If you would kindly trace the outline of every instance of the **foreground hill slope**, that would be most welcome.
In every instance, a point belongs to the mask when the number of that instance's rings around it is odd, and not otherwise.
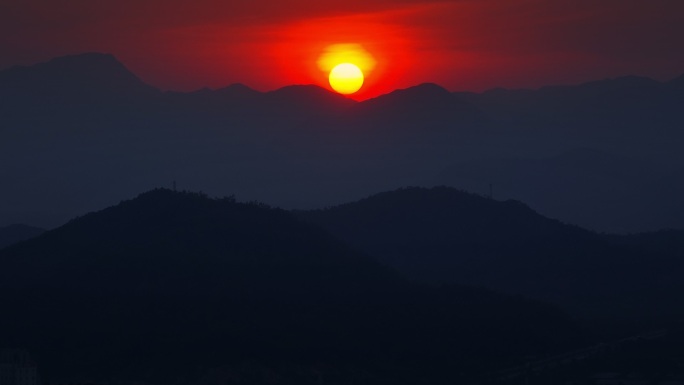
[[[151,383],[272,383],[276,377],[278,383],[403,383],[451,381],[479,375],[481,371],[514,363],[524,356],[550,354],[582,343],[584,336],[567,316],[549,306],[455,285],[437,289],[407,283],[390,269],[354,251],[319,228],[306,223],[287,212],[257,204],[236,203],[232,198],[210,199],[200,194],[155,190],[99,212],[85,215],[37,238],[0,251],[0,306],[15,317],[0,318],[0,341],[30,349],[49,378],[61,382],[106,381],[145,381]]]
[[[475,285],[554,302],[577,314],[588,316],[629,317],[669,316],[684,313],[681,303],[682,286],[677,277],[684,273],[684,258],[681,247],[656,247],[652,237],[609,237],[543,217],[516,200],[502,202],[444,187],[430,188],[409,188],[375,195],[360,201],[330,208],[299,213],[301,217],[320,225],[358,249],[363,250],[418,281]],[[683,233],[674,232],[669,235],[670,244],[677,244],[673,238],[684,240]]]

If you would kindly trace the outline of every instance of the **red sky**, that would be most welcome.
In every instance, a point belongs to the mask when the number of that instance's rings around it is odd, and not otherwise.
[[[363,98],[425,82],[435,82],[451,90],[482,90],[495,87],[532,88],[550,84],[567,84],[631,74],[668,80],[684,73],[684,0],[457,0],[429,1],[407,0],[350,0],[344,1],[296,0],[0,0],[0,68],[44,61],[56,56],[91,51],[112,53],[145,81],[162,89],[189,90],[205,87],[220,87],[239,82],[263,91],[291,84],[316,84],[327,86],[327,75],[316,66],[317,58],[329,44],[350,43],[360,44],[375,57],[377,64],[357,98]]]

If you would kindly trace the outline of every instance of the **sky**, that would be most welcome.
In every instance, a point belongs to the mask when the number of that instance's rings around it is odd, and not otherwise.
[[[263,92],[292,84],[317,84],[328,88],[327,75],[317,63],[328,47],[337,44],[351,44],[363,47],[374,59],[372,70],[367,70],[365,86],[354,96],[361,99],[426,82],[434,82],[454,91],[481,91],[492,88],[533,88],[554,84],[569,84],[627,75],[647,76],[663,81],[684,74],[684,1],[678,0],[350,0],[343,1],[299,0],[0,0],[0,69],[45,61],[57,56],[87,52],[110,52],[146,82],[165,90],[187,91],[206,87],[217,88],[240,82]]]

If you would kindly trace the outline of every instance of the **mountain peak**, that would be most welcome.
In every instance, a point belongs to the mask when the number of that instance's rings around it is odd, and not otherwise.
[[[219,95],[225,98],[234,99],[247,99],[255,97],[261,94],[260,92],[253,89],[241,83],[235,83],[216,90],[214,92]]]
[[[421,106],[430,106],[441,105],[449,102],[453,100],[453,96],[449,91],[438,85],[433,83],[423,83],[418,85],[403,89],[398,89],[389,93],[362,102],[363,105],[384,105],[412,107]]]
[[[48,61],[30,66],[16,67],[0,72],[0,87],[6,89],[31,95],[50,94],[68,98],[92,98],[104,94],[128,97],[135,94],[148,94],[158,91],[143,82],[111,54],[91,52],[81,54],[58,57]]]
[[[173,272],[163,284],[171,291],[180,286],[188,268],[205,269],[202,274],[220,270],[228,277],[235,266],[242,266],[244,274],[254,273],[254,282],[266,279],[259,269],[278,266],[283,283],[289,282],[290,276],[301,275],[301,279],[317,280],[317,276],[335,272],[336,267],[347,266],[350,275],[356,277],[355,269],[371,272],[378,281],[394,282],[394,273],[373,261],[349,249],[317,228],[301,221],[288,212],[261,204],[236,202],[232,197],[213,199],[202,193],[178,192],[166,189],[155,189],[111,207],[76,218],[64,225],[47,233],[39,239],[12,250],[17,255],[43,255],[32,261],[42,265],[35,273],[45,283],[71,285],[60,281],[69,271],[58,271],[97,253],[97,250],[111,250],[100,255],[97,266],[87,266],[92,272],[73,279],[72,284],[81,285],[88,279],[92,287],[108,285],[110,289],[119,288],[119,281],[113,271],[126,272],[127,266],[137,266],[143,269],[168,269]],[[235,282],[216,275],[213,285],[224,288]],[[22,258],[4,258],[0,256],[0,262],[27,266]],[[140,276],[136,285],[146,287],[149,277]],[[335,273],[339,284],[346,279],[341,274]],[[32,251],[53,249],[50,255]],[[75,260],[72,252],[81,255]],[[367,285],[374,286],[373,281],[366,281]]]
[[[482,114],[470,103],[461,99],[444,88],[434,83],[424,83],[409,88],[401,89],[361,102],[354,110],[354,119],[382,124],[395,130],[419,128],[423,130],[434,129],[452,129],[456,124],[460,127],[465,127],[465,123],[479,122]]]
[[[543,217],[521,202],[512,200],[501,202],[487,197],[445,186],[429,187],[408,187],[376,194],[356,202],[340,205],[329,210],[345,209],[351,207],[359,207],[364,208],[382,206],[383,210],[391,208],[396,209],[402,207],[412,207],[418,211],[427,218],[444,216],[448,209],[454,209],[460,212],[477,213],[472,215],[473,218],[479,215],[481,219],[485,214],[497,212],[491,217],[493,221],[499,220],[498,216],[503,212],[507,212],[512,215],[519,216],[526,221],[539,221],[545,223],[556,223],[556,221]],[[434,209],[434,213],[429,211]]]
[[[449,94],[448,93],[450,92],[443,87],[435,83],[432,83],[428,82],[426,83],[422,83],[412,87],[410,87],[407,89],[419,90],[423,92],[429,92],[440,93],[444,94],[445,93]]]
[[[234,83],[224,87],[216,90],[219,91],[229,90],[231,91],[252,92],[259,92],[252,88],[242,83]]]
[[[444,88],[434,83],[423,83],[418,85],[403,89],[399,89],[392,92],[387,95],[392,95],[410,98],[420,98],[422,99],[428,97],[428,98],[445,99],[451,97],[451,93]]]
[[[276,381],[248,380],[255,377],[238,377],[237,383],[293,383],[312,384],[309,373],[318,373],[320,367],[346,384],[347,373],[363,372],[360,384],[372,384],[412,362],[407,373],[420,373],[408,381],[402,372],[386,382],[457,382],[464,377],[459,370],[469,370],[479,378],[481,368],[470,369],[473,362],[489,363],[501,354],[500,340],[508,344],[500,365],[524,354],[548,351],[539,341],[569,351],[565,336],[582,337],[572,319],[554,308],[481,290],[453,285],[437,288],[409,283],[393,270],[355,251],[320,228],[299,219],[289,212],[223,199],[208,199],[206,195],[158,189],[99,212],[75,220],[40,237],[0,251],[0,303],[5,313],[18,316],[2,318],[0,341],[28,341],[27,348],[40,353],[52,378],[86,382],[88,378],[144,378],[147,383],[165,383],[170,378],[189,378],[182,383],[199,383],[219,372],[208,384],[232,382],[232,374],[221,364],[234,362],[249,369],[253,363],[278,367]],[[53,339],[68,335],[71,343],[54,350]],[[426,379],[422,374],[427,364],[437,367],[437,375]],[[454,357],[467,357],[467,364],[454,370]],[[46,338],[33,338],[35,330],[47,330]],[[442,373],[458,373],[452,378],[442,378]],[[367,368],[382,368],[365,375]]]

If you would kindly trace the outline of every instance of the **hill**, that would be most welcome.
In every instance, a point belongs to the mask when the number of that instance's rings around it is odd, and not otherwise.
[[[333,234],[397,269],[413,279],[422,282],[467,284],[552,302],[575,314],[587,317],[603,317],[622,320],[681,316],[684,312],[681,302],[682,286],[677,277],[684,272],[684,255],[681,247],[658,246],[651,236],[625,236],[618,241],[613,237],[595,233],[543,217],[518,201],[502,202],[444,187],[431,189],[411,188],[378,194],[359,201],[329,208],[298,213],[302,218],[322,226]],[[671,232],[668,245],[675,245],[684,239],[683,232]]]
[[[649,124],[655,126],[660,133],[665,133],[675,129],[678,118],[672,109],[684,96],[679,90],[667,83],[662,83],[648,78],[632,76],[618,78],[593,81],[574,86],[549,86],[536,90],[514,90],[496,89],[479,94],[475,93],[455,93],[458,98],[472,103],[496,119],[518,127],[525,125],[527,130],[552,129],[559,135],[563,133],[570,138],[580,138],[589,139],[591,134],[586,131],[602,126],[601,133],[618,132],[627,137],[639,137],[649,135],[643,129]]]
[[[663,228],[684,228],[684,217],[681,210],[683,184],[680,170],[673,169],[673,165],[647,161],[590,149],[577,149],[557,155],[535,158],[510,158],[477,160],[456,164],[446,168],[435,179],[437,184],[455,186],[474,193],[489,194],[489,186],[493,186],[495,198],[502,200],[512,199],[527,203],[536,211],[550,218],[561,218],[566,222],[597,231],[628,233],[640,232]]]
[[[143,82],[112,55],[97,53],[86,53],[61,57],[34,66],[16,67],[0,72],[0,108],[5,118],[16,119],[35,118],[45,115],[71,120],[73,115],[91,118],[90,109],[109,111],[119,111],[148,102],[159,95],[159,91]]]
[[[81,382],[142,381],[150,383],[272,383],[310,383],[329,382],[384,383],[447,382],[479,375],[483,370],[519,362],[520,357],[547,354],[581,344],[587,337],[568,316],[549,306],[499,295],[488,291],[452,285],[438,288],[409,284],[390,269],[354,251],[319,228],[305,223],[288,212],[258,204],[237,203],[232,198],[210,199],[201,194],[155,190],[110,208],[75,219],[39,237],[0,251],[0,306],[15,317],[0,318],[0,339],[31,350],[48,379],[58,382]]]
[[[16,224],[7,226],[3,227],[0,227],[0,249],[25,240],[33,238],[45,232],[45,230],[40,228],[35,227],[21,224]]]

